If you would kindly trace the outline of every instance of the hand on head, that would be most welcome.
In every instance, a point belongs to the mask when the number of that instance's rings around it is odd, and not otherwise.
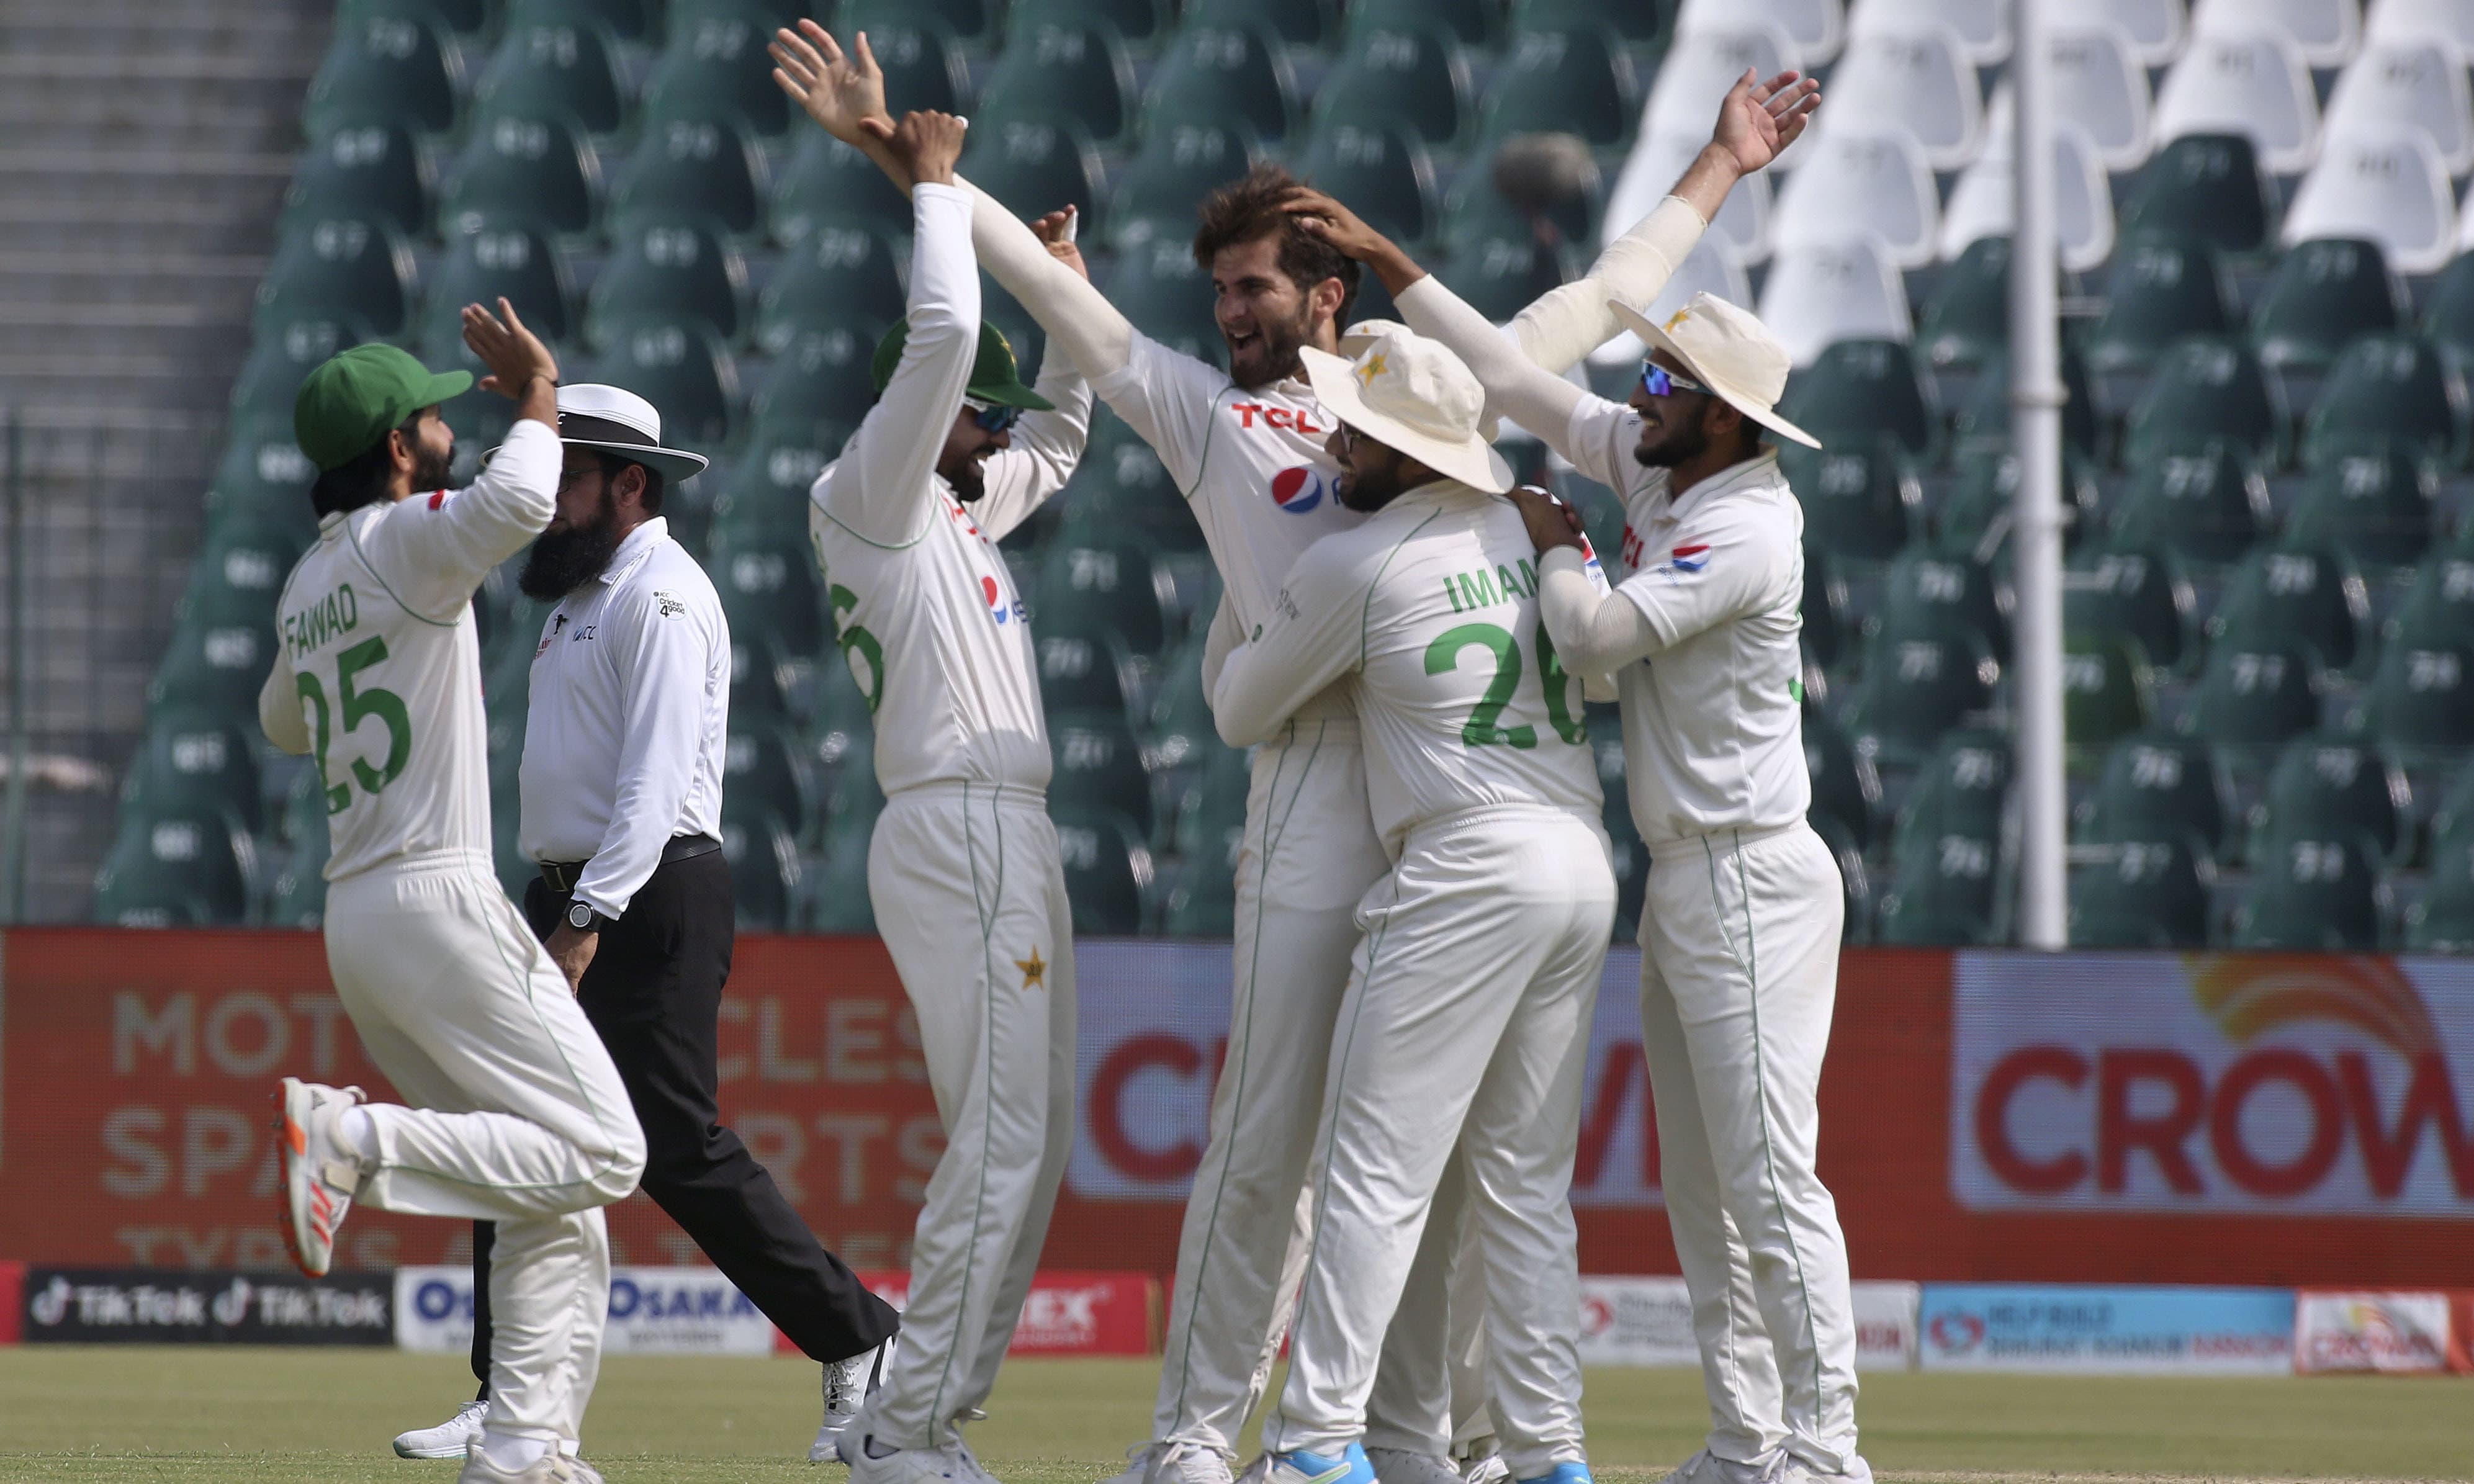
[[[882,122],[889,135],[892,124],[885,107],[883,75],[862,31],[855,36],[853,49],[847,55],[827,31],[813,19],[801,19],[796,30],[781,28],[768,50],[777,64],[772,74],[776,84],[829,134],[854,147],[861,147],[869,135],[861,126],[869,119]]]
[[[1767,167],[1807,130],[1820,102],[1819,83],[1791,70],[1760,82],[1756,69],[1748,67],[1722,100],[1711,140],[1733,157],[1738,168],[1746,174]]]
[[[1389,240],[1336,199],[1312,187],[1300,186],[1293,190],[1281,206],[1301,230],[1349,257],[1363,262],[1393,247]]]

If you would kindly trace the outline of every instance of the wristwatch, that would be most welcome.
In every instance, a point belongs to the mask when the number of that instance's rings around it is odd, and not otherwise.
[[[603,917],[588,904],[580,900],[572,900],[566,911],[566,920],[570,927],[580,932],[596,933],[604,927],[609,919]]]

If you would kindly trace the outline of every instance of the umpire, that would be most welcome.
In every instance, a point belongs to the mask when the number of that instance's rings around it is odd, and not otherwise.
[[[518,586],[536,600],[554,602],[532,664],[528,720],[521,771],[520,847],[541,866],[523,908],[616,1061],[644,1131],[649,1155],[641,1186],[786,1335],[825,1367],[825,1416],[814,1448],[823,1451],[863,1399],[898,1317],[820,1243],[716,1109],[717,1010],[734,952],[735,910],[731,877],[718,839],[731,658],[728,626],[711,579],[673,539],[659,513],[666,488],[703,470],[704,456],[662,447],[659,414],[643,398],[613,386],[576,385],[557,393],[564,458],[554,520],[534,544]],[[490,1227],[475,1225],[475,1357],[487,1356]],[[404,1456],[462,1456],[457,1420],[396,1440]]]

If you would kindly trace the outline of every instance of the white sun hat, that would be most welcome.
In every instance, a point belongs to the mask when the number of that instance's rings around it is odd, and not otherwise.
[[[1662,328],[1621,301],[1611,301],[1616,318],[1654,351],[1662,350],[1677,359],[1690,377],[1747,417],[1787,438],[1811,448],[1821,448],[1820,441],[1777,414],[1775,407],[1785,387],[1792,360],[1787,351],[1754,313],[1704,291],[1668,318]]]
[[[1511,469],[1479,433],[1486,398],[1477,377],[1443,344],[1399,328],[1373,323],[1351,328],[1353,332],[1371,329],[1351,360],[1309,347],[1299,350],[1311,385],[1325,410],[1353,428],[1451,478],[1490,494],[1507,492],[1515,482]]]
[[[607,384],[581,383],[557,389],[558,434],[563,444],[604,450],[655,471],[672,485],[702,472],[710,462],[704,454],[663,447],[661,416],[648,400],[622,388]],[[498,450],[494,447],[483,454],[484,463]]]

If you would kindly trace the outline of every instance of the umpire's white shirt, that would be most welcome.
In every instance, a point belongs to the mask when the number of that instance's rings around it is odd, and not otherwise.
[[[531,670],[527,727],[521,771],[520,848],[536,862],[590,862],[572,894],[605,916],[619,917],[656,867],[667,842],[681,834],[718,837],[731,665],[729,628],[710,578],[655,517],[627,535],[602,574],[564,599],[546,620]]]

